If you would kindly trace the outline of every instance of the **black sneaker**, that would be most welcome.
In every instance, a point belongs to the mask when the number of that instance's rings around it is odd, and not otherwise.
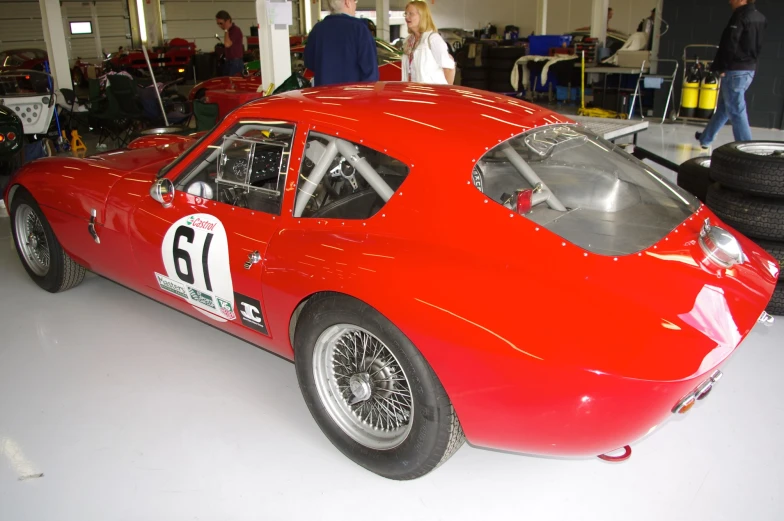
[[[700,132],[695,132],[695,138],[700,144],[700,146],[702,150],[706,150],[710,149],[710,145],[703,145],[701,141],[702,133]]]

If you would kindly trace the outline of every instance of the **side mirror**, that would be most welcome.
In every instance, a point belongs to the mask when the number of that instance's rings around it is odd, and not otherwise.
[[[162,178],[155,181],[150,190],[150,195],[152,199],[162,204],[165,209],[171,207],[174,200],[175,190],[172,181],[166,178]]]

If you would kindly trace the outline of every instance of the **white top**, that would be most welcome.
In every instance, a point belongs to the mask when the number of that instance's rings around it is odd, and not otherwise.
[[[422,83],[443,84],[448,84],[443,69],[455,69],[455,63],[448,51],[447,44],[438,32],[428,31],[421,35],[419,42],[411,55],[404,54],[402,62],[402,80]],[[406,49],[413,44],[414,35],[410,35],[405,44]]]

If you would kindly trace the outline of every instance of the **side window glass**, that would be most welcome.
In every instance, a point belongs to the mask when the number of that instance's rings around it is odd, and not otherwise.
[[[177,189],[208,199],[238,207],[280,215],[286,173],[290,158],[290,150],[295,130],[295,126],[267,125],[259,121],[241,122],[211,145],[180,177],[175,184]]]
[[[377,213],[386,203],[407,177],[409,170],[404,163],[385,154],[362,145],[317,132],[311,132],[308,137],[300,174],[294,212],[295,217],[337,218],[344,219],[368,219]]]

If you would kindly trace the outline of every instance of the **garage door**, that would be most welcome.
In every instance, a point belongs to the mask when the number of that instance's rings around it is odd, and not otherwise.
[[[126,4],[119,0],[103,0],[95,2],[62,2],[61,7],[69,59],[73,63],[78,57],[90,61],[100,61],[99,49],[103,49],[107,52],[115,52],[119,46],[129,47],[131,43],[129,19]],[[20,48],[34,48],[46,50],[39,2],[8,2],[2,1],[0,5],[2,9],[2,31],[0,35],[0,50]],[[71,35],[69,22],[87,21],[92,23],[93,34],[85,35]]]
[[[129,17],[126,3],[118,0],[104,0],[96,2],[63,2],[61,7],[63,16],[65,20],[65,30],[66,40],[70,40],[69,49],[69,57],[73,63],[78,57],[85,61],[94,62],[102,60],[100,52],[115,53],[121,46],[127,49],[131,46]],[[76,35],[71,34],[70,27],[70,22],[92,22],[92,34]]]
[[[218,29],[215,20],[215,14],[221,10],[226,10],[231,16],[234,23],[239,26],[246,38],[251,35],[251,27],[257,24],[255,0],[236,0],[232,1],[216,0],[161,0],[161,11],[163,22],[164,38],[169,39],[177,37],[195,41],[197,48],[206,52],[212,51],[217,41],[214,36]],[[297,0],[292,2],[293,18],[293,24],[290,28],[290,34],[299,34],[299,4]],[[247,50],[247,40],[244,44]]]
[[[2,30],[0,34],[0,50],[28,48],[46,49],[43,32],[41,15],[38,2],[1,2],[0,7],[2,11]]]

